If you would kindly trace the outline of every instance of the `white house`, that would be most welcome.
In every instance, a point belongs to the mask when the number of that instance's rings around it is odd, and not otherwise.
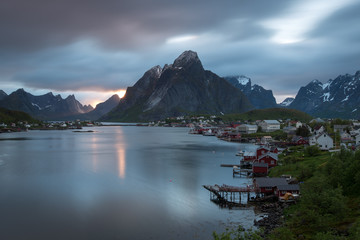
[[[332,138],[326,133],[325,132],[319,135],[314,135],[309,138],[309,146],[318,145],[321,150],[328,150],[334,147],[334,143]]]
[[[258,129],[258,126],[257,125],[241,124],[243,125],[239,125],[237,128],[237,130],[241,133],[249,134],[254,133],[256,133]]]
[[[360,134],[358,136],[357,134],[355,138],[356,144],[356,145],[360,145]]]
[[[315,135],[319,135],[325,132],[325,127],[323,126],[318,126],[314,128],[314,131]]]
[[[261,128],[263,132],[271,132],[276,131],[280,129],[280,123],[276,120],[264,120],[260,122],[259,125]]]
[[[303,126],[303,124],[299,121],[297,121],[295,126],[297,129]]]

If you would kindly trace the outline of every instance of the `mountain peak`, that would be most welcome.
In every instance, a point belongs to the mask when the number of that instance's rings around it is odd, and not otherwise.
[[[155,76],[158,78],[160,77],[163,70],[161,67],[162,66],[157,65],[157,66],[152,67],[149,71]]]
[[[184,52],[174,61],[174,62],[172,66],[176,68],[188,67],[194,64],[199,64],[201,67],[202,69],[202,65],[200,60],[196,52],[189,50]]]
[[[315,79],[311,81],[310,84],[315,84],[322,85],[322,82],[318,81],[320,80]]]

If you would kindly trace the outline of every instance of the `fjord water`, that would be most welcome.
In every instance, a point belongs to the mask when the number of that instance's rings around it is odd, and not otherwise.
[[[70,130],[58,131],[35,131],[4,134],[0,134],[0,239],[211,239],[212,231],[222,232],[228,227],[233,227],[240,224],[246,227],[251,227],[256,216],[252,208],[234,209],[224,209],[210,201],[209,194],[201,185],[216,184],[246,185],[249,180],[232,177],[232,168],[220,168],[221,163],[238,163],[239,158],[235,156],[235,152],[254,146],[235,143],[224,142],[215,138],[188,134],[188,128],[139,127],[131,126],[92,127],[93,132],[74,132]]]

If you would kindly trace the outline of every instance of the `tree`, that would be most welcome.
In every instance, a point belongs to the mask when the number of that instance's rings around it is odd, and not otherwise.
[[[304,126],[302,126],[298,128],[297,127],[296,134],[298,136],[304,137],[308,137],[310,136],[310,132],[308,128],[307,127],[303,125]]]

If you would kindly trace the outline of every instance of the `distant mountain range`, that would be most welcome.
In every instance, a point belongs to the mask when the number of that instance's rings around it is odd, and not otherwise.
[[[137,82],[134,86],[127,89],[125,97],[121,100],[118,106],[100,119],[106,121],[147,121],[158,120],[170,117],[193,114],[214,114],[219,115],[227,113],[238,113],[245,112],[253,108],[253,107],[243,92],[233,86],[224,79],[211,72],[204,69],[200,60],[196,52],[190,51],[185,51],[172,64],[162,67],[156,66],[146,72]]]
[[[340,76],[323,84],[319,80],[314,80],[304,87],[300,88],[295,98],[288,98],[278,105],[271,90],[267,90],[256,84],[252,85],[251,79],[245,76],[229,76],[222,78],[210,71],[204,69],[196,52],[190,51],[185,51],[172,64],[162,67],[156,66],[147,71],[132,87],[128,87],[126,94],[121,100],[116,94],[103,103],[97,105],[95,109],[89,105],[82,105],[73,94],[64,99],[59,95],[54,96],[51,92],[40,96],[35,96],[22,89],[18,90],[8,95],[0,89],[0,107],[24,112],[29,114],[33,117],[42,120],[72,120],[76,119],[87,120],[116,121],[150,121],[191,114],[209,114],[220,115],[232,113],[242,113],[253,109],[284,108],[296,109],[317,117],[332,118],[349,118],[360,119],[360,70],[353,75],[348,74]]]
[[[82,105],[79,101],[78,102],[73,94],[64,99],[59,95],[54,96],[52,92],[39,96],[35,96],[27,92],[23,89],[19,89],[9,95],[0,90],[0,106],[7,109],[25,112],[37,119],[44,120],[65,120],[84,119],[95,120],[110,110],[118,104],[119,98],[117,102],[115,97],[113,97],[103,104],[98,104],[95,109],[90,105]]]
[[[94,110],[91,111],[80,115],[76,116],[76,119],[85,120],[97,120],[101,117],[109,112],[118,105],[120,101],[120,97],[116,94],[115,94],[109,98],[109,99],[102,103],[97,104]]]
[[[242,76],[230,76],[224,77],[227,81],[237,88],[241,90],[247,97],[250,101],[253,106],[258,109],[271,108],[277,107],[277,104],[274,96],[273,95],[272,90],[265,90],[263,87],[256,84],[252,85],[251,83],[251,79],[245,76],[241,75]]]
[[[360,71],[358,71],[353,75],[348,74],[339,76],[333,80],[331,79],[324,84],[317,80],[314,80],[304,87],[301,87],[292,103],[287,107],[300,110],[308,113],[314,116],[328,118],[343,118],[360,119]]]

